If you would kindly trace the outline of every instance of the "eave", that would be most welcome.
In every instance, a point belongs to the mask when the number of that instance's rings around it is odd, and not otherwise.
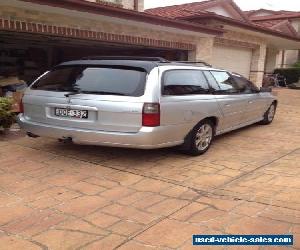
[[[69,10],[73,10],[106,16],[129,20],[134,21],[148,23],[148,24],[164,26],[173,28],[182,29],[189,31],[204,33],[211,35],[223,35],[223,30],[221,29],[208,27],[203,25],[198,24],[189,22],[184,20],[176,20],[157,16],[149,14],[143,12],[139,12],[132,10],[125,9],[102,4],[79,0],[21,0],[21,1],[34,3],[36,4],[68,9]]]
[[[265,34],[279,37],[295,41],[300,42],[300,37],[289,35],[285,33],[260,26],[249,22],[245,22],[229,18],[212,13],[207,13],[203,14],[199,15],[195,15],[187,17],[181,18],[178,19],[182,20],[186,20],[192,22],[197,22],[197,20],[204,20],[202,19],[209,20],[207,19],[220,21],[229,25],[239,27],[253,31]]]

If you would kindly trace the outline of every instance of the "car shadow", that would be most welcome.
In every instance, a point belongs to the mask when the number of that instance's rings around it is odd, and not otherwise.
[[[223,140],[241,133],[241,132],[246,131],[252,128],[259,126],[259,124],[257,123],[253,124],[234,130],[220,135],[219,135],[215,137],[215,141]]]
[[[153,149],[140,149],[128,148],[108,147],[102,146],[80,145],[74,144],[70,142],[66,143],[54,141],[51,141],[51,147],[48,143],[48,148],[55,152],[59,154],[66,155],[77,158],[85,159],[94,161],[98,162],[98,159],[103,162],[107,160],[107,161],[111,161],[114,159],[119,159],[117,160],[124,159],[124,161],[131,159],[138,159],[146,161],[156,161],[156,160],[168,157],[169,158],[174,157],[183,159],[188,158],[194,158],[188,155],[177,146],[176,147]],[[214,151],[214,147],[217,147],[219,142],[223,142],[227,139],[235,136],[240,134],[241,132],[246,131],[258,125],[254,124],[222,135],[216,136],[215,140],[212,145],[210,151]]]

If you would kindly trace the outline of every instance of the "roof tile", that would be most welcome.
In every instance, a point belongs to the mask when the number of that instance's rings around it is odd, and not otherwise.
[[[209,1],[195,2],[185,4],[162,7],[144,10],[148,13],[165,17],[174,18],[185,17],[197,14],[200,12],[205,11],[205,8],[206,10],[208,4],[212,5],[218,2],[220,2],[220,0],[207,0]]]

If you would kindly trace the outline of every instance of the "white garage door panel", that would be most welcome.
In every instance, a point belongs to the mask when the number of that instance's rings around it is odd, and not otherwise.
[[[249,78],[250,72],[251,63],[252,55],[252,49],[243,48],[226,46],[215,45],[213,51],[213,56],[212,63],[214,67],[219,68],[225,69],[230,71],[238,73],[248,78]]]

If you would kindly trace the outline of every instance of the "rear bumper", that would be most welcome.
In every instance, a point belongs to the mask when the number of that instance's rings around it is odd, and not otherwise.
[[[169,147],[179,145],[183,143],[183,140],[179,141],[170,141],[168,135],[173,134],[168,127],[142,127],[140,131],[136,133],[107,132],[101,131],[87,130],[75,128],[62,127],[30,121],[25,118],[23,114],[20,114],[17,119],[18,123],[22,129],[35,135],[57,139],[72,138],[72,141],[77,144],[92,145],[97,145],[117,147],[135,148],[146,149],[151,149]]]

